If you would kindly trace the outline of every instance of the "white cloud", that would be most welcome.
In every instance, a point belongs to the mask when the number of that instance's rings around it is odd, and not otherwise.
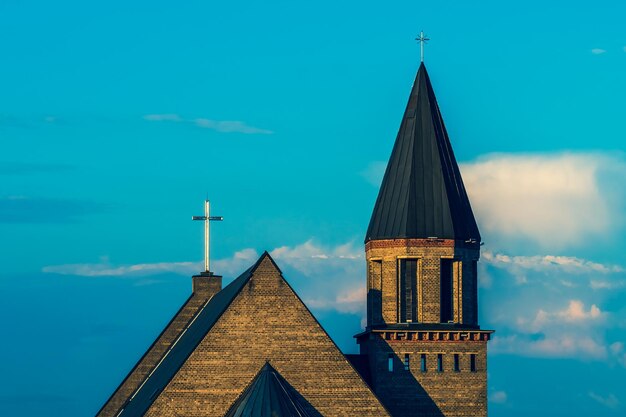
[[[479,277],[479,282],[483,288],[490,288],[493,280],[491,274],[498,270],[506,272],[505,278],[512,280],[516,286],[526,285],[534,288],[559,285],[563,288],[573,289],[582,288],[590,288],[594,290],[626,288],[626,280],[621,278],[626,270],[620,265],[600,263],[578,257],[549,255],[515,256],[485,250],[481,256],[481,264],[490,268],[483,268]]]
[[[619,399],[612,393],[606,396],[602,396],[593,392],[589,392],[588,394],[590,398],[594,399],[596,401],[600,404],[608,408],[612,409],[616,409],[620,404]]]
[[[182,122],[183,120],[179,115],[175,114],[150,114],[144,116],[144,119],[150,121],[167,121]]]
[[[507,336],[495,336],[490,345],[490,350],[495,353],[505,353],[523,356],[538,357],[556,357],[561,358],[565,357],[581,359],[605,360],[607,357],[607,351],[606,346],[589,336],[577,334],[561,334],[548,336],[540,339],[534,339],[521,336],[521,335],[514,334]]]
[[[364,258],[364,249],[356,247],[352,241],[347,243],[335,246],[325,246],[316,244],[312,239],[300,244],[292,247],[288,246],[281,246],[269,252],[274,258],[282,260],[299,268],[303,268],[307,269],[314,260],[319,259],[359,259]]]
[[[249,126],[243,122],[239,121],[219,121],[202,118],[192,120],[196,126],[204,128],[211,129],[221,132],[228,133],[235,132],[247,134],[270,134],[274,133],[273,131]]]
[[[506,403],[508,397],[506,392],[504,391],[494,391],[489,397],[489,401],[500,404]]]
[[[174,122],[189,123],[202,128],[211,129],[219,132],[226,133],[260,134],[270,134],[274,133],[273,131],[250,126],[241,121],[225,121],[213,120],[205,118],[186,119],[177,114],[150,114],[143,117],[146,121],[155,121],[160,122],[164,121],[169,122]]]
[[[314,309],[331,309],[342,312],[365,314],[366,302],[364,250],[351,242],[335,246],[326,246],[317,244],[312,239],[301,244],[290,247],[285,246],[274,249],[270,253],[276,260],[281,268],[285,267],[286,275],[295,286],[307,305]]]
[[[99,263],[68,264],[60,265],[46,266],[42,268],[42,272],[63,275],[71,275],[89,277],[141,277],[166,273],[173,273],[183,275],[191,275],[196,274],[202,271],[204,266],[202,261],[198,261],[145,263],[126,265],[115,265],[111,263],[107,257],[103,257]],[[253,263],[258,257],[257,252],[253,249],[246,249],[234,253],[232,257],[213,261],[211,269],[218,271],[222,274],[229,276],[241,273]]]
[[[626,354],[621,351],[623,345],[620,340],[614,340],[617,334],[614,330],[619,329],[624,321],[624,311],[615,308],[614,299],[619,299],[618,291],[623,291],[621,284],[626,271],[621,266],[599,263],[575,257],[557,256],[509,256],[488,251],[483,254],[483,269],[488,272],[492,284],[486,292],[491,301],[483,304],[483,313],[488,322],[482,325],[496,328],[497,332],[491,346],[491,352],[536,357],[573,358],[583,360],[592,360],[626,364]],[[601,291],[610,287],[612,292]]]
[[[260,256],[256,250],[251,248],[247,248],[236,252],[229,258],[219,259],[211,262],[211,270],[219,271],[219,273],[227,277],[236,277],[252,265]]]
[[[282,246],[270,251],[271,256],[275,259],[289,281],[310,308],[316,309],[331,310],[364,315],[366,306],[365,267],[363,249],[356,246],[353,242],[332,246],[321,245],[309,240],[294,246]],[[144,277],[166,273],[171,273],[190,276],[203,270],[203,262],[169,262],[116,265],[110,262],[108,258],[103,258],[97,263],[71,264],[47,266],[41,270],[46,273],[92,277],[122,277],[133,278]],[[249,248],[236,252],[229,258],[213,260],[211,264],[212,270],[228,278],[235,277],[253,264],[260,257],[256,250]],[[143,280],[143,284],[155,282]]]
[[[594,304],[592,304],[588,312],[585,310],[583,302],[576,300],[570,300],[567,310],[560,311],[556,313],[557,317],[570,322],[577,322],[587,320],[597,320],[601,318],[603,314],[598,307]]]
[[[559,271],[571,274],[583,274],[591,272],[603,274],[618,273],[626,271],[623,267],[616,265],[603,264],[575,257],[548,255],[524,256],[511,256],[499,253],[494,253],[490,251],[484,251],[481,258],[487,263],[496,267],[511,268],[528,269],[536,271]]]
[[[545,333],[550,334],[554,333],[554,326],[563,327],[569,325],[574,325],[579,327],[583,325],[594,325],[603,321],[606,316],[595,304],[592,304],[587,311],[583,302],[579,300],[570,300],[567,307],[562,310],[554,311],[550,312],[543,309],[539,309],[532,320],[522,317],[517,317],[516,322],[519,332],[526,333]]]
[[[108,276],[143,276],[171,272],[179,274],[192,273],[197,272],[202,264],[198,262],[175,262],[151,263],[128,265],[113,265],[107,259],[103,259],[100,263],[70,264],[47,266],[41,270],[45,273],[51,273],[63,275],[72,275],[89,277]]]
[[[597,55],[606,53],[607,51],[603,49],[599,48],[593,48],[592,50],[591,48],[591,53]]]
[[[527,155],[499,154],[490,155],[475,162],[462,164],[463,178],[481,229],[488,238],[501,237],[507,240],[526,240],[546,248],[556,248],[584,246],[590,238],[606,238],[624,223],[623,205],[626,187],[626,162],[616,157],[597,153],[583,154],[564,153],[552,155],[543,154]]]
[[[596,290],[609,289],[607,290],[626,288],[626,280],[616,280],[612,281],[604,280],[591,280],[589,286],[592,289]]]
[[[497,320],[500,335],[495,336],[491,348],[492,352],[535,357],[566,357],[570,358],[619,362],[622,355],[623,344],[619,342],[610,343],[606,341],[605,330],[613,324],[608,319],[609,313],[602,311],[595,303],[587,307],[582,301],[573,299],[567,302],[567,306],[560,309],[540,308],[530,317],[514,313]],[[535,288],[534,293],[540,294]],[[515,305],[510,310],[516,310]]]
[[[364,311],[366,300],[366,289],[365,285],[360,285],[359,287],[339,293],[334,297],[323,297],[323,295],[318,295],[319,298],[306,298],[305,302],[310,308],[319,309],[333,309],[340,312],[355,313],[363,313]]]

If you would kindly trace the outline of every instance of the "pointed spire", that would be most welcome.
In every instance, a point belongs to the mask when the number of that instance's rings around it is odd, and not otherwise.
[[[295,391],[273,367],[267,362],[262,368],[247,388],[235,402],[230,409],[225,415],[225,417],[306,417],[309,415],[305,410]]]
[[[480,234],[461,177],[426,68],[422,61],[417,73],[390,159],[383,180],[370,222],[365,241],[381,239],[438,237],[437,238],[480,241]]]

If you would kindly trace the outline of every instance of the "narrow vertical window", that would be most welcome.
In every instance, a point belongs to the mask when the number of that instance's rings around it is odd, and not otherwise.
[[[453,321],[453,259],[441,259],[440,270],[440,315],[442,323],[447,323]]]
[[[394,368],[393,359],[393,354],[389,354],[388,357],[388,370],[389,372],[393,372],[393,366]]]
[[[368,291],[368,300],[369,304],[368,319],[370,320],[370,324],[379,324],[383,322],[382,315],[382,261],[378,260],[374,260],[370,262],[370,277],[371,275],[370,287]]]
[[[459,354],[454,354],[454,371],[456,372],[460,372],[460,365]]]
[[[403,323],[417,321],[417,305],[418,301],[417,296],[418,291],[417,289],[418,281],[417,277],[418,273],[418,259],[401,259],[399,262],[399,278],[398,282],[399,288],[398,294],[399,298],[399,321]]]
[[[472,277],[469,284],[469,294],[463,298],[467,299],[469,304],[469,313],[468,322],[472,324],[477,324],[478,298],[478,292],[477,277],[478,279],[477,261],[473,260],[471,264],[472,270]]]
[[[421,354],[420,359],[420,371],[422,372],[426,372],[427,370],[426,358],[426,354]]]
[[[438,354],[437,357],[437,371],[439,372],[443,372],[443,356],[442,354]]]
[[[470,357],[470,371],[472,372],[476,372],[476,356],[475,354],[471,354]]]
[[[404,366],[404,370],[408,371],[409,369],[410,371],[410,356],[409,354],[405,354],[404,357],[404,363],[403,361]]]

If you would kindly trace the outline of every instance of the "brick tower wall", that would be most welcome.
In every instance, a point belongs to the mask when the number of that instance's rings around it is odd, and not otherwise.
[[[476,266],[479,256],[479,245],[447,239],[391,239],[368,241],[366,246],[368,301],[368,327],[366,332],[358,338],[362,354],[368,355],[373,389],[394,417],[424,416],[431,417],[479,417],[487,415],[487,343],[491,332],[479,330],[477,319],[478,315]],[[401,284],[399,266],[403,259],[412,259],[417,266],[416,293],[415,315],[410,322],[401,319],[399,295]],[[450,264],[451,283],[451,323],[443,323],[441,305],[442,267],[444,263]],[[422,355],[425,355],[426,370],[421,369]],[[439,354],[441,358],[442,369],[438,369]],[[458,359],[458,372],[455,368],[455,355]],[[390,357],[393,370],[389,368]]]
[[[366,259],[368,263],[368,325],[393,324],[399,322],[398,311],[398,261],[403,258],[418,259],[419,264],[418,297],[418,323],[440,323],[440,268],[442,259],[453,259],[454,322],[472,326],[477,325],[477,281],[475,265],[479,257],[479,250],[476,245],[470,246],[460,245],[453,240],[435,239],[391,239],[389,240],[370,241],[366,245]]]
[[[384,334],[371,334],[371,339],[361,343],[361,353],[368,353],[374,390],[393,417],[487,417],[487,341],[431,341],[409,340],[385,340]],[[426,356],[426,371],[421,370],[421,354]],[[456,353],[459,359],[459,371],[454,370],[454,357]],[[475,370],[470,369],[471,355],[475,355]],[[442,371],[438,370],[438,354],[442,355]],[[404,363],[407,354],[410,364],[406,370]],[[389,359],[391,355],[393,371],[389,369]]]

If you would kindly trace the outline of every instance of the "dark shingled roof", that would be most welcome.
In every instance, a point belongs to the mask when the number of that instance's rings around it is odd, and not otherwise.
[[[143,416],[147,410],[201,341],[245,285],[262,261],[267,257],[274,262],[266,251],[257,262],[209,300],[205,307],[201,309],[196,318],[189,327],[172,346],[171,349],[124,406],[118,417]]]
[[[305,410],[305,406],[301,404],[294,388],[290,386],[282,376],[267,362],[259,372],[247,388],[235,402],[230,409],[225,415],[225,417],[309,417],[309,415]]]
[[[427,71],[422,62],[418,71],[383,180],[366,235],[365,241],[381,239],[410,238],[425,238],[432,237],[462,240],[474,239],[480,243],[481,237],[461,177]]]

